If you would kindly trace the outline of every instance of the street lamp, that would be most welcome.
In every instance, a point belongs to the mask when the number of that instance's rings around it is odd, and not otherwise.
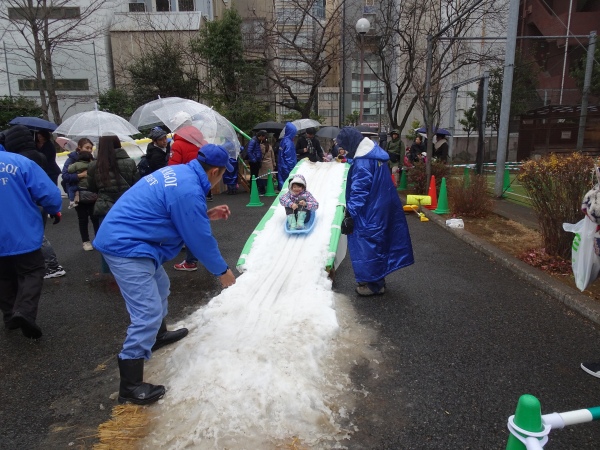
[[[359,124],[362,124],[363,120],[363,106],[364,84],[364,35],[369,31],[370,27],[370,22],[365,18],[361,18],[356,22],[355,28],[360,37],[360,105]]]

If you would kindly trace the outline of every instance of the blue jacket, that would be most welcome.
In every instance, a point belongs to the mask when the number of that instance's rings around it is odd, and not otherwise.
[[[348,173],[346,192],[346,209],[354,221],[354,232],[348,236],[348,245],[357,282],[372,282],[380,280],[393,271],[414,263],[413,251],[408,227],[400,199],[391,179],[387,162],[389,158],[386,151],[367,138],[362,138],[357,147],[348,144],[340,146],[349,152],[354,158]],[[338,141],[344,141],[343,137],[338,136]]]
[[[68,167],[79,160],[79,153],[76,151],[69,153],[69,154],[63,166],[61,174],[62,175],[62,179],[66,184],[68,186],[74,186],[78,185],[79,181],[78,174],[76,173],[68,173]]]
[[[60,191],[38,164],[22,155],[6,152],[0,145],[0,210],[4,218],[0,221],[0,257],[27,253],[40,249],[42,244],[44,229],[42,218],[38,205],[43,207],[46,213],[55,214],[61,210],[62,202]]]
[[[238,182],[238,174],[239,164],[237,158],[229,158],[229,162],[232,166],[234,170],[230,172],[226,170],[223,176],[223,183],[229,186],[235,186]]]
[[[247,155],[248,159],[251,163],[262,162],[262,152],[260,147],[260,143],[255,135],[250,141],[247,146]]]
[[[278,166],[277,168],[278,172],[277,176],[279,189],[281,190],[290,173],[297,163],[297,159],[295,147],[293,140],[297,132],[296,126],[290,122],[287,122],[285,126],[284,137],[280,142],[278,153]]]
[[[221,256],[217,242],[212,233],[209,218],[207,214],[206,195],[210,190],[211,186],[206,174],[198,161],[194,160],[186,164],[167,166],[144,177],[123,194],[107,214],[93,243],[94,247],[101,252],[110,255],[127,258],[153,258],[157,267],[174,258],[180,251],[184,242],[190,250],[209,271],[218,276],[227,270],[227,264]]]

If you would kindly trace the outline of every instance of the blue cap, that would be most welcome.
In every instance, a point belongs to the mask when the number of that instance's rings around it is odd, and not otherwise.
[[[199,149],[198,155],[197,159],[200,161],[215,167],[225,167],[228,171],[232,172],[234,170],[232,166],[229,161],[229,155],[227,151],[222,147],[218,145],[212,144],[206,144]]]

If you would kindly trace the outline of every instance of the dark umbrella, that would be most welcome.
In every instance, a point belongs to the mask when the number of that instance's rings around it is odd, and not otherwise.
[[[448,130],[441,128],[434,128],[434,135],[451,135],[451,134]],[[420,133],[426,134],[427,132],[426,128],[424,127],[422,127],[416,130],[419,134]]]
[[[332,126],[328,126],[326,127],[320,128],[316,134],[316,136],[324,138],[335,139],[341,130],[337,127]]]
[[[16,117],[9,122],[9,125],[13,126],[16,125],[22,125],[28,128],[33,131],[37,131],[44,130],[52,132],[58,127],[55,123],[36,117]]]
[[[256,131],[263,130],[267,131],[269,133],[275,133],[279,132],[285,128],[285,124],[284,123],[274,122],[264,122],[258,124],[253,127],[252,131]]]
[[[378,137],[379,135],[375,128],[372,128],[367,126],[361,125],[359,125],[354,127],[356,130],[360,132],[363,136],[368,137],[372,137],[376,136]]]

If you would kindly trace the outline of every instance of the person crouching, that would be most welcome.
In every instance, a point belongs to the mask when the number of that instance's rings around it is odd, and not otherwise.
[[[212,233],[210,221],[229,218],[230,210],[225,204],[207,210],[206,196],[221,179],[226,169],[232,171],[227,151],[221,146],[206,144],[198,153],[198,157],[188,163],[164,167],[143,178],[124,193],[107,214],[93,243],[95,248],[102,253],[119,287],[131,319],[123,347],[118,356],[120,375],[119,401],[144,405],[154,403],[166,394],[164,386],[143,382],[144,362],[159,348],[177,342],[188,334],[186,327],[168,332],[166,322],[170,289],[170,280],[162,265],[176,256],[185,243],[207,270],[218,278],[224,288],[234,285],[235,277],[220,253],[217,242]]]

